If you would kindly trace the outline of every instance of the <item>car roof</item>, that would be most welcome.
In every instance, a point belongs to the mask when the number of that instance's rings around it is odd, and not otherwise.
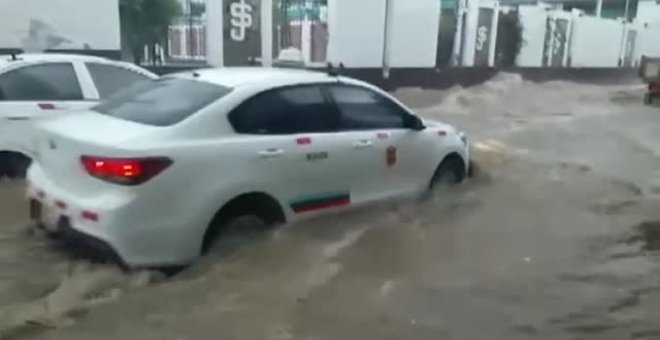
[[[127,62],[114,60],[102,57],[78,54],[52,53],[23,53],[21,54],[16,54],[15,58],[11,55],[0,55],[0,69],[11,65],[35,62],[72,62],[77,61],[88,62],[111,63],[122,65],[156,78],[156,75],[149,71],[136,65]]]
[[[192,76],[199,80],[227,87],[249,86],[258,84],[262,86],[265,85],[280,86],[293,85],[303,83],[328,82],[336,81],[339,79],[324,72],[309,70],[282,68],[260,67],[225,67],[221,68],[203,69],[178,73],[171,76],[180,77],[188,77]]]

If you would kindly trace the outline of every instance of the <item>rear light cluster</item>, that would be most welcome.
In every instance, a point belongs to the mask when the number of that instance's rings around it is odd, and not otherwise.
[[[162,157],[134,158],[115,158],[91,156],[82,156],[81,161],[84,168],[90,175],[99,179],[112,183],[129,186],[139,185],[144,183],[156,176],[171,165],[172,161],[168,158]]]
[[[660,92],[660,83],[651,83],[648,85],[649,91],[650,92]]]

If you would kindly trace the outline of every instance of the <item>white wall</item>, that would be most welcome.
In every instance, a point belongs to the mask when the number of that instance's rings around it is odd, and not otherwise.
[[[638,4],[636,20],[638,22],[643,22],[641,23],[648,22],[650,23],[655,22],[660,22],[660,5],[654,0],[640,0]]]
[[[36,19],[51,27],[46,32],[52,36],[59,36],[70,40],[56,45],[47,47],[58,49],[81,49],[87,44],[91,49],[104,50],[120,50],[120,33],[118,0],[0,0],[0,48],[26,48],[25,40],[28,36],[31,19]]]
[[[434,67],[436,63],[437,44],[440,13],[440,1],[416,0],[392,0],[390,33],[389,39],[390,67]]]
[[[328,22],[329,28],[328,61],[334,63],[342,62],[347,67],[382,67],[383,55],[385,20],[385,0],[355,0],[351,1],[341,0],[328,0]]]
[[[660,57],[660,23],[656,23],[647,27],[639,32],[639,37],[637,43],[636,55],[638,59],[643,55],[651,57]]]
[[[547,12],[545,8],[538,6],[519,6],[519,18],[523,29],[522,36],[523,40],[521,49],[516,61],[516,66],[527,67],[539,67],[542,63],[544,48],[544,43],[546,28]]]
[[[335,63],[343,62],[346,67],[382,67],[384,58],[386,4],[386,0],[328,0],[328,9],[329,41],[328,52],[328,61]],[[390,67],[435,67],[440,13],[440,1],[416,0],[390,0],[391,5],[387,38],[389,55],[387,59]]]
[[[584,16],[576,16],[573,21],[573,34],[571,44],[571,63],[572,67],[617,67],[621,56],[621,45],[623,37],[624,27],[622,22],[613,19],[595,18],[597,17],[582,15]]]

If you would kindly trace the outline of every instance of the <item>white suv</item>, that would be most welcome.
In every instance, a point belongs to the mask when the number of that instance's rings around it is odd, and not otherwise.
[[[468,146],[464,135],[451,126],[437,122],[423,121],[390,95],[361,81],[319,72],[261,68],[224,68],[182,73],[139,85],[83,113],[65,116],[42,124],[37,156],[28,173],[32,217],[49,230],[116,256],[130,267],[179,265],[189,263],[206,250],[225,227],[240,217],[254,216],[271,225],[362,205],[397,196],[425,193],[437,181],[460,182],[466,175],[469,162]]]
[[[71,110],[87,109],[119,90],[141,81],[154,79],[158,77],[148,71],[125,62],[118,62],[98,57],[67,54],[21,54],[10,56],[0,56],[0,177],[19,175],[28,158],[32,157],[32,148],[31,131],[34,119],[41,117],[45,118],[55,116]]]

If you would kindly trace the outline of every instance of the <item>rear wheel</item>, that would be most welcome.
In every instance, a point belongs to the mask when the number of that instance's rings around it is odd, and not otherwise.
[[[0,178],[5,177],[11,179],[22,179],[26,177],[27,171],[31,163],[31,159],[28,157],[22,154],[14,152],[8,152],[0,152]]]
[[[212,249],[218,238],[230,236],[240,238],[260,233],[279,223],[285,222],[284,214],[277,201],[266,195],[262,194],[246,194],[233,200],[220,210],[213,219],[208,228],[204,237],[202,247],[202,254],[206,254]]]
[[[207,233],[204,238],[202,249],[202,254],[206,254],[210,252],[218,242],[220,237],[227,238],[245,237],[251,235],[264,231],[271,225],[261,217],[252,213],[247,212],[239,214],[221,217],[213,221]]]

